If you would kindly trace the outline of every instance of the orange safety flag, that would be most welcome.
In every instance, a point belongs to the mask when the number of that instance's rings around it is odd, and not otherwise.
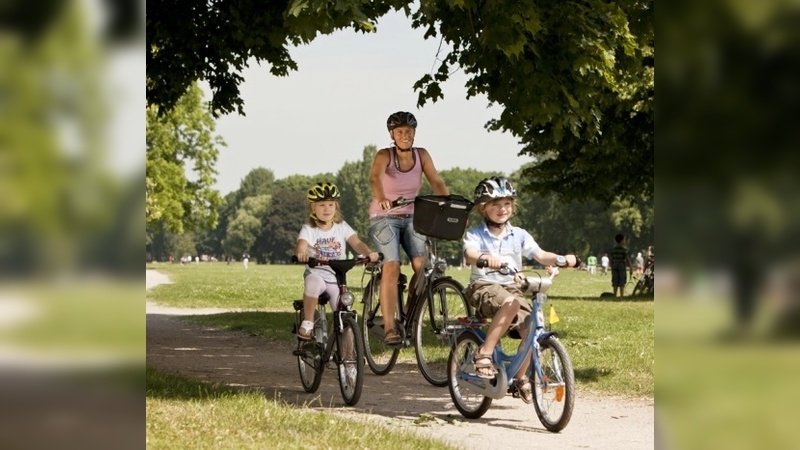
[[[549,321],[551,325],[559,321],[559,319],[555,311],[554,307],[551,306],[549,314]]]

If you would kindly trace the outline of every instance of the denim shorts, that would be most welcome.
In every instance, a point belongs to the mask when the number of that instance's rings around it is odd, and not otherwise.
[[[425,237],[415,232],[413,228],[413,216],[410,215],[406,216],[378,216],[370,219],[369,234],[377,252],[383,253],[384,257],[384,261],[400,261],[400,247],[402,247],[410,260],[424,256],[425,248]]]

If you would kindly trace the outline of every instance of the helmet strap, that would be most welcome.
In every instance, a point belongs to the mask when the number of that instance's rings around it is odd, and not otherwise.
[[[409,148],[405,149],[400,148],[394,140],[393,141],[393,146],[397,152],[401,152],[403,153],[411,151],[413,148],[413,141],[412,144]]]
[[[490,228],[492,228],[503,229],[507,223],[507,221],[502,223],[495,222],[486,217],[485,220],[486,225]]]
[[[309,217],[317,223],[327,225],[333,222],[333,220],[329,221],[324,221],[318,218],[316,214],[312,212]]]

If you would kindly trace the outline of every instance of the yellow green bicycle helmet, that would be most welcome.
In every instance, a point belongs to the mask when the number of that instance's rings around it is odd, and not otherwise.
[[[327,200],[336,200],[340,198],[340,192],[335,184],[328,182],[318,182],[309,189],[307,193],[307,200],[312,203]]]

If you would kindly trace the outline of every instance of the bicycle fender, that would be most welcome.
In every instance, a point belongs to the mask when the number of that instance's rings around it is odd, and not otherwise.
[[[538,342],[542,342],[544,340],[551,337],[558,337],[558,333],[555,331],[546,331],[539,335],[537,339]]]

